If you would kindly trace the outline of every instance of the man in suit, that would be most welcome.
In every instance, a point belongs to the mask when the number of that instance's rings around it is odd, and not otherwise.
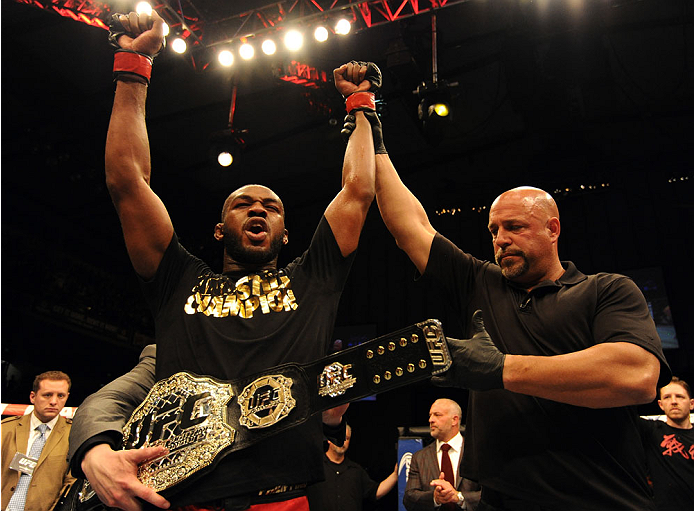
[[[68,375],[60,371],[49,371],[36,376],[30,396],[34,409],[30,415],[11,417],[2,421],[2,490],[1,505],[3,510],[18,511],[47,511],[53,508],[63,492],[74,480],[69,473],[66,458],[68,450],[68,439],[71,422],[59,415],[64,406],[69,395],[71,381]],[[30,458],[37,460],[33,470],[29,467],[34,464]]]
[[[460,466],[464,445],[464,440],[460,432],[461,407],[454,401],[449,399],[438,399],[431,406],[429,416],[430,435],[436,440],[412,456],[405,494],[403,500],[405,508],[409,511],[430,511],[435,509],[443,511],[473,508],[472,502],[478,502],[479,492],[466,490],[476,490],[472,485],[465,487],[466,499],[463,493],[463,479],[460,473]],[[450,459],[451,475],[446,474],[446,456]]]

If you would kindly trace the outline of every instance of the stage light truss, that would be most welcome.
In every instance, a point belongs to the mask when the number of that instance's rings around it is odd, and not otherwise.
[[[211,47],[232,43],[240,40],[278,31],[290,25],[304,27],[327,23],[341,16],[347,17],[353,25],[353,32],[414,16],[464,2],[469,0],[292,0],[275,2],[266,6],[227,16],[215,10],[224,4],[203,1],[183,0],[172,2],[164,0],[151,2],[153,7],[169,25],[172,35],[182,36],[193,47]],[[80,22],[106,29],[113,8],[111,4],[92,0],[16,0],[14,1],[52,11]]]

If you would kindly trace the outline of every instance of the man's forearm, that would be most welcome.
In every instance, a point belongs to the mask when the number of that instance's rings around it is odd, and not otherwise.
[[[396,470],[389,475],[389,476],[379,483],[376,494],[376,498],[379,499],[389,493],[397,483],[398,478],[397,469],[396,465]]]
[[[109,190],[117,193],[120,187],[127,187],[136,180],[143,180],[148,184],[150,177],[150,150],[145,121],[145,112],[147,93],[147,85],[137,82],[130,82],[118,80],[109,127],[107,135],[105,157],[106,177]]]
[[[579,406],[594,408],[616,407],[647,403],[653,400],[655,396],[660,364],[656,357],[639,346],[624,342],[599,344],[577,352],[549,357],[517,355],[506,355],[503,373],[504,388],[510,391]]]
[[[430,223],[427,214],[419,201],[402,181],[387,154],[378,154],[376,158],[376,196],[379,209],[384,222],[388,229],[394,237],[398,246],[405,251],[421,273],[426,269],[431,243],[436,232]]]

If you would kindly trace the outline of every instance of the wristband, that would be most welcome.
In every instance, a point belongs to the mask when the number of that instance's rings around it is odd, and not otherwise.
[[[131,50],[119,49],[114,53],[114,65],[113,69],[114,81],[120,80],[122,76],[141,77],[148,86],[151,78],[153,58],[148,55]]]
[[[355,110],[366,110],[375,111],[375,94],[370,92],[356,92],[347,97],[346,102],[346,109],[348,113],[350,113]]]

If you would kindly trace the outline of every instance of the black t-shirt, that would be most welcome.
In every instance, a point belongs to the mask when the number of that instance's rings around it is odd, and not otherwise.
[[[334,463],[324,455],[323,459],[325,476],[325,481],[309,486],[307,493],[311,510],[322,511],[362,511],[364,502],[370,505],[376,503],[376,494],[379,484],[371,479],[361,466],[347,458],[340,464]]]
[[[287,266],[274,272],[264,271],[257,274],[216,274],[203,262],[186,251],[174,235],[153,280],[142,285],[155,318],[157,347],[156,380],[162,379],[183,370],[231,381],[283,363],[307,363],[327,355],[340,296],[354,255],[343,258],[327,220],[323,217],[306,252]],[[247,494],[279,485],[306,483],[322,479],[322,439],[321,420],[318,414],[303,424],[223,458],[215,470],[177,492],[170,499],[174,507]]]
[[[647,460],[650,478],[652,483],[657,511],[680,511],[694,508],[694,429],[684,429],[671,427],[665,421],[641,419],[640,423]]]
[[[638,419],[635,407],[588,409],[501,390],[470,393],[466,430],[466,446],[463,463],[464,476],[498,492],[552,509],[606,511],[651,509],[651,493],[647,483],[644,451],[639,447]],[[508,354],[549,356],[575,352],[603,342],[632,342],[655,354],[661,362],[661,382],[669,382],[670,375],[655,328],[643,296],[633,282],[626,277],[612,274],[584,275],[570,262],[562,263],[566,271],[556,282],[543,282],[528,293],[506,280],[497,265],[481,261],[461,251],[438,233],[433,242],[425,277],[434,279],[437,289],[442,289],[458,316],[463,335],[470,334],[470,318],[476,309],[482,309],[486,329],[501,351]],[[448,333],[456,328],[443,325]]]

